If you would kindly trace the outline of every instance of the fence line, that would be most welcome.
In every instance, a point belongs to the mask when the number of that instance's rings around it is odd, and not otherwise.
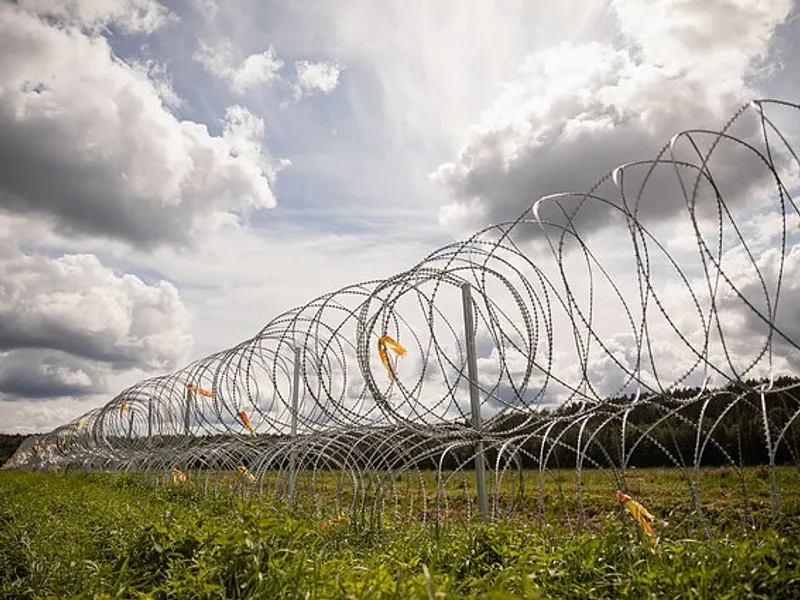
[[[795,297],[780,298],[786,287],[795,288],[800,259],[796,238],[799,212],[788,187],[800,172],[798,154],[775,122],[787,115],[796,124],[799,104],[759,99],[744,106],[718,131],[692,129],[675,135],[654,158],[621,165],[583,194],[561,193],[539,199],[516,220],[488,226],[466,240],[443,247],[403,273],[346,287],[277,316],[254,337],[169,374],[140,381],[98,408],[21,446],[6,468],[139,470],[188,474],[216,488],[227,482],[326,510],[329,501],[354,511],[369,504],[372,515],[390,509],[435,518],[459,510],[496,518],[528,511],[523,473],[528,467],[538,472],[534,507],[545,523],[555,510],[546,480],[565,467],[575,471],[567,510],[582,524],[589,514],[585,489],[587,473],[598,473],[610,492],[628,490],[632,467],[660,465],[681,468],[693,513],[710,536],[700,466],[716,463],[736,473],[741,522],[752,521],[754,493],[744,466],[761,462],[768,470],[771,518],[781,517],[780,463],[799,467],[800,351]]]

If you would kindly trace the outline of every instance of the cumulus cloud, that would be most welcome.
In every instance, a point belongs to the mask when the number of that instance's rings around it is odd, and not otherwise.
[[[105,266],[93,255],[65,255],[54,259],[27,255],[6,246],[0,258],[0,278],[4,283],[0,290],[0,351],[12,352],[21,349],[56,351],[99,363],[104,363],[114,369],[164,370],[173,368],[186,357],[193,341],[189,333],[190,317],[173,285],[164,281],[151,285],[130,274],[120,275]],[[1,361],[6,369],[10,360],[7,356]]]
[[[337,88],[343,67],[337,61],[317,61],[299,60],[294,62],[295,74],[294,80],[281,78],[280,71],[286,63],[278,57],[275,49],[271,46],[261,53],[249,54],[237,67],[234,46],[229,40],[223,40],[214,45],[201,41],[192,58],[204,67],[210,73],[226,82],[235,94],[242,95],[260,86],[278,85],[291,91],[296,101],[317,93],[329,94]]]
[[[536,52],[525,59],[515,80],[511,81],[478,123],[469,129],[456,161],[440,165],[432,175],[454,199],[440,210],[440,222],[463,233],[486,224],[519,217],[540,196],[567,191],[584,193],[604,174],[622,163],[654,157],[675,132],[691,127],[719,128],[753,94],[747,80],[761,65],[768,52],[772,32],[789,16],[790,0],[758,4],[748,2],[661,0],[655,3],[638,0],[612,1],[623,40],[621,47],[599,42],[568,44]],[[768,172],[751,156],[729,144],[716,152],[714,167],[738,199],[744,199],[767,180]],[[649,196],[642,199],[643,212],[667,217],[686,205],[672,173],[672,188],[652,182]],[[581,223],[598,227],[604,222],[603,211],[597,203],[592,210],[583,210]],[[738,134],[748,140],[758,133],[754,121],[743,119]],[[694,151],[686,145],[682,150],[689,155]]]
[[[92,365],[67,354],[59,352],[25,349],[0,353],[0,398],[7,397],[45,400],[67,396],[78,397],[89,395],[105,388],[107,382],[106,371],[98,365]]]
[[[245,158],[249,163],[266,168],[261,151],[261,140],[264,134],[264,121],[254,115],[244,107],[237,105],[226,108],[225,122],[222,137],[227,143],[233,156]]]
[[[156,93],[163,103],[171,109],[179,108],[185,103],[178,95],[173,88],[171,74],[168,72],[166,64],[152,59],[148,59],[131,63],[131,67],[137,72],[142,79],[150,81]]]
[[[249,55],[234,73],[231,82],[232,89],[238,93],[243,93],[249,88],[269,83],[278,78],[278,72],[283,64],[282,60],[277,59],[274,49],[270,48],[262,53]]]
[[[6,240],[0,247],[0,342],[0,399],[35,402],[43,399],[86,398],[107,392],[111,381],[127,376],[141,377],[145,374],[172,369],[185,360],[192,344],[190,332],[191,319],[174,286],[165,281],[149,285],[134,275],[122,275],[105,266],[93,255],[64,255],[54,258],[23,253]]]
[[[117,26],[122,32],[130,34],[144,34],[151,33],[167,24],[177,20],[177,16],[156,0],[20,0],[17,4],[25,9],[43,16],[58,19],[69,24],[86,30],[97,31],[111,25]]]
[[[175,287],[167,281],[148,283],[137,276],[118,272],[104,265],[93,254],[56,254],[51,251],[20,251],[15,242],[20,237],[13,227],[14,219],[3,218],[0,222],[0,390],[0,422],[5,430],[31,431],[48,429],[106,401],[120,390],[142,378],[172,370],[187,361],[193,344],[191,315]]]
[[[718,300],[724,331],[729,334],[732,341],[731,351],[739,357],[738,368],[746,368],[755,359],[754,355],[772,338],[773,359],[779,369],[797,370],[797,355],[800,342],[800,243],[790,248],[784,256],[780,248],[771,248],[762,253],[753,264],[742,246],[728,252],[724,258],[723,266],[732,284],[723,286]],[[779,288],[778,274],[782,275]],[[771,331],[770,322],[776,329]]]
[[[669,268],[664,267],[666,255],[653,244],[648,244],[651,278],[647,305],[643,304],[632,258],[621,256],[629,253],[623,232],[615,228],[604,229],[597,243],[590,244],[593,253],[612,278],[619,291],[617,298],[598,285],[600,278],[593,279],[590,297],[588,277],[578,264],[582,257],[576,252],[565,261],[565,271],[582,313],[590,315],[589,298],[594,299],[592,328],[599,339],[593,340],[586,362],[588,379],[601,394],[615,394],[633,372],[651,387],[677,385],[699,385],[706,374],[712,376],[712,386],[724,385],[730,377],[756,378],[798,373],[797,354],[800,337],[800,286],[796,285],[800,267],[800,239],[792,221],[786,228],[787,239],[785,252],[773,240],[782,237],[784,230],[780,217],[776,223],[774,209],[753,225],[742,223],[743,244],[729,226],[725,226],[721,248],[728,248],[719,255],[713,234],[705,239],[714,258],[700,252],[695,237],[669,249],[669,257],[676,262]],[[580,383],[582,376],[576,353],[568,350],[555,361],[557,370],[568,381]],[[770,242],[749,233],[762,227],[762,222],[774,224]],[[565,323],[554,328],[572,334],[572,325]],[[657,237],[663,240],[672,227],[663,226]],[[647,338],[638,330],[646,316]],[[631,316],[630,324],[622,317],[628,310]],[[678,267],[687,279],[678,278]],[[588,328],[582,333],[588,339]]]
[[[305,60],[295,62],[295,66],[297,74],[297,81],[295,91],[296,98],[302,98],[318,92],[325,94],[329,94],[335,90],[338,85],[340,75],[343,69],[341,65],[334,61],[309,62]]]
[[[223,42],[214,47],[201,41],[199,49],[195,53],[193,58],[211,73],[228,83],[232,91],[238,94],[243,94],[255,87],[267,85],[280,79],[279,72],[285,63],[278,58],[274,48],[270,47],[265,51],[248,55],[238,67],[233,67],[233,49],[230,42]]]
[[[104,38],[85,34],[73,27],[48,25],[32,13],[4,4],[0,14],[0,208],[14,213],[47,216],[59,231],[115,238],[143,248],[167,244],[185,244],[198,232],[207,229],[214,215],[256,208],[273,208],[276,203],[272,188],[277,169],[264,151],[237,153],[225,137],[212,136],[204,124],[178,120],[162,103],[163,89],[134,68],[117,59]],[[227,122],[226,129],[241,127],[238,123]],[[241,115],[245,109],[236,109],[231,114]],[[259,119],[247,117],[251,124]]]
[[[12,402],[0,402],[0,421],[3,425],[3,432],[20,433],[43,433],[63,424],[67,423],[85,413],[87,409],[86,400],[79,400],[69,397],[64,397],[54,401],[44,402],[40,400],[30,400],[16,399]]]

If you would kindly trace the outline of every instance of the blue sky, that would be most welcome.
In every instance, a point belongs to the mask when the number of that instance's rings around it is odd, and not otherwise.
[[[0,431],[42,431],[100,405],[140,378],[171,370],[254,334],[275,315],[338,287],[403,271],[436,249],[484,226],[519,216],[542,195],[565,191],[583,192],[616,165],[653,155],[675,132],[688,127],[720,127],[742,103],[761,95],[799,101],[797,4],[787,0],[763,3],[728,0],[623,0],[534,3],[521,0],[414,2],[356,0],[294,3],[248,1],[185,0],[160,4],[154,0],[23,0],[0,11],[0,148],[0,260],[7,283],[0,296]],[[680,250],[684,234],[668,225],[681,211],[680,202],[661,200],[668,188],[656,188],[646,210],[670,247]],[[759,176],[731,153],[720,166],[733,189],[761,190]],[[580,223],[612,257],[615,237],[588,208]],[[800,132],[796,112],[777,117],[793,140]],[[767,196],[755,214],[775,215]],[[26,396],[23,381],[39,382]],[[84,346],[107,358],[95,361]],[[44,381],[49,395],[36,396]]]

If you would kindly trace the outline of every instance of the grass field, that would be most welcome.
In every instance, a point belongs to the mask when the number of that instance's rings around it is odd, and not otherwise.
[[[729,469],[704,470],[699,491],[713,539],[709,541],[694,510],[688,485],[675,470],[641,470],[628,473],[628,490],[669,525],[661,525],[659,543],[653,547],[613,499],[613,484],[605,474],[587,472],[582,499],[586,520],[579,524],[573,471],[549,473],[540,497],[537,472],[524,473],[521,495],[518,484],[501,488],[501,497],[516,497],[513,517],[486,524],[465,518],[471,511],[470,476],[447,486],[448,519],[435,520],[436,474],[407,474],[388,500],[379,519],[362,511],[320,530],[321,522],[338,514],[337,499],[347,505],[347,488],[336,474],[321,474],[312,481],[319,503],[295,511],[272,501],[270,494],[211,493],[190,474],[189,484],[176,487],[153,485],[152,477],[111,473],[59,474],[0,471],[0,598],[546,598],[800,598],[800,477],[796,469],[779,469],[780,519],[772,519],[769,476],[763,468],[745,472],[747,495],[743,495],[739,478]],[[311,490],[309,477],[297,484],[301,499]],[[544,501],[546,526],[541,525],[540,501]],[[427,512],[420,508],[423,497],[427,500]]]

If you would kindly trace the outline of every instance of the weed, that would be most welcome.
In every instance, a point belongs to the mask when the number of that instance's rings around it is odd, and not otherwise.
[[[656,547],[649,545],[632,522],[589,482],[584,504],[602,506],[591,513],[591,531],[554,519],[542,528],[534,505],[530,519],[484,523],[476,520],[421,523],[377,514],[373,520],[344,521],[321,531],[319,514],[299,508],[291,510],[258,495],[233,502],[224,494],[215,497],[190,486],[153,486],[147,477],[134,474],[88,473],[61,476],[48,473],[0,472],[0,598],[88,597],[105,598],[440,598],[510,599],[627,597],[736,598],[796,597],[800,576],[800,533],[796,527],[798,502],[787,492],[782,505],[786,526],[751,528],[743,533],[739,516],[729,517],[724,490],[731,477],[721,470],[703,482],[707,494],[721,496],[706,512],[718,536],[707,542],[697,527],[683,489],[669,473],[646,473],[641,468],[635,476],[656,481],[657,492],[649,495],[653,510],[671,519]],[[562,474],[558,486],[569,486],[568,474]],[[561,493],[550,487],[550,496],[559,497]]]

